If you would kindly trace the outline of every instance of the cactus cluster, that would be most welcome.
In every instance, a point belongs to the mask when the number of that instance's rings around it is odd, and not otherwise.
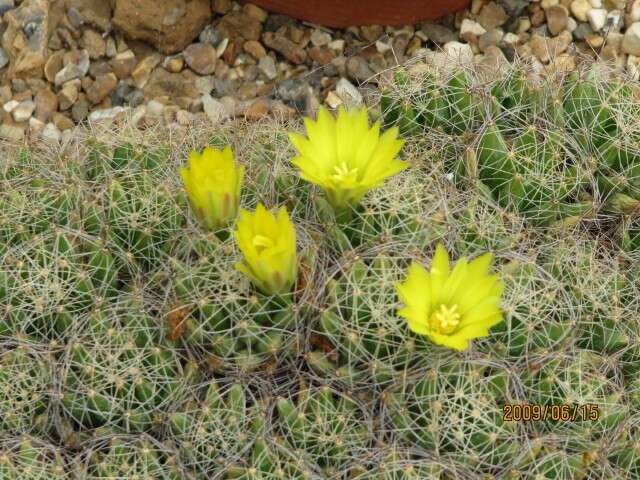
[[[541,79],[520,64],[488,81],[471,70],[450,74],[413,67],[397,69],[389,91],[382,96],[383,131],[368,125],[363,110],[307,122],[308,140],[275,123],[266,129],[173,132],[168,143],[159,142],[151,129],[133,140],[117,130],[61,147],[23,146],[6,150],[0,169],[0,478],[34,480],[163,479],[321,480],[585,479],[640,478],[640,388],[639,163],[634,118],[639,112],[635,82],[594,69],[589,74]],[[208,152],[244,174],[237,206],[243,222],[235,222],[222,188],[218,204],[180,183],[189,151],[232,146],[235,164],[224,151]],[[509,421],[503,417],[507,405],[574,406],[582,407],[574,420]],[[348,141],[335,124],[346,125],[369,142],[360,150],[346,144],[339,163],[325,153],[323,141]],[[383,146],[369,171],[365,153],[373,144]],[[195,161],[186,183],[207,177]],[[406,139],[403,146],[395,138],[395,126]],[[583,419],[595,405],[598,419]],[[277,208],[288,213],[272,224]],[[324,170],[314,171],[314,155]]]

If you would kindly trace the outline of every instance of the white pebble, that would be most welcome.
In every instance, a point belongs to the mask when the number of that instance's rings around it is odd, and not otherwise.
[[[607,13],[608,13],[606,9],[598,9],[594,8],[587,11],[587,18],[592,29],[596,32],[601,30],[605,26],[607,17]]]

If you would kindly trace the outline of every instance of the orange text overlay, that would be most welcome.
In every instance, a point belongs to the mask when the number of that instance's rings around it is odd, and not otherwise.
[[[593,404],[578,405],[578,404],[545,405],[535,404],[507,404],[503,406],[503,421],[542,421],[546,420],[559,421],[578,421],[583,420],[598,421],[600,413],[597,405]]]

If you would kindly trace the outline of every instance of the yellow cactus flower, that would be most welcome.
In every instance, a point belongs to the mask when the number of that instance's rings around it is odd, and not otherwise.
[[[341,107],[336,118],[323,107],[319,107],[317,122],[308,118],[304,119],[308,139],[297,133],[290,133],[289,138],[300,154],[291,161],[301,170],[301,178],[323,187],[330,204],[336,209],[342,209],[348,206],[357,204],[366,192],[383,184],[383,180],[407,168],[407,163],[395,158],[405,142],[397,138],[399,128],[393,127],[380,136],[380,121],[376,122],[370,129],[366,108],[348,111]]]
[[[428,336],[434,343],[460,350],[468,349],[468,340],[488,335],[489,328],[503,320],[500,306],[504,283],[498,279],[498,274],[488,275],[488,270],[493,257],[489,252],[469,262],[464,258],[460,259],[450,272],[449,256],[443,245],[437,245],[430,272],[414,261],[411,265],[404,283],[395,283],[400,298],[407,307],[398,311],[398,315],[407,319],[409,329],[416,333]]]
[[[237,216],[240,199],[240,190],[244,173],[244,166],[235,167],[232,149],[228,146],[221,150],[207,146],[202,153],[190,152],[188,168],[180,167],[180,173],[191,205],[196,215],[208,229],[218,229],[226,226]]]
[[[243,209],[240,213],[240,218],[237,222],[237,229],[234,233],[234,237],[243,255],[245,263],[237,263],[236,268],[247,275],[262,292],[268,294],[289,293],[297,277],[296,235],[294,224],[290,221],[285,207],[281,207],[276,216],[259,203],[254,214]]]

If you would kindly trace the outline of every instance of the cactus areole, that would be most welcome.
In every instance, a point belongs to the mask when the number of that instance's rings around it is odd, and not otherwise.
[[[364,2],[357,0],[308,0],[304,1],[294,0],[252,0],[251,3],[261,6],[270,11],[281,13],[303,20],[327,26],[340,28],[352,25],[400,25],[415,24],[424,20],[434,20],[446,14],[460,10],[470,4],[470,0],[399,0],[392,2],[385,0],[368,0]]]

